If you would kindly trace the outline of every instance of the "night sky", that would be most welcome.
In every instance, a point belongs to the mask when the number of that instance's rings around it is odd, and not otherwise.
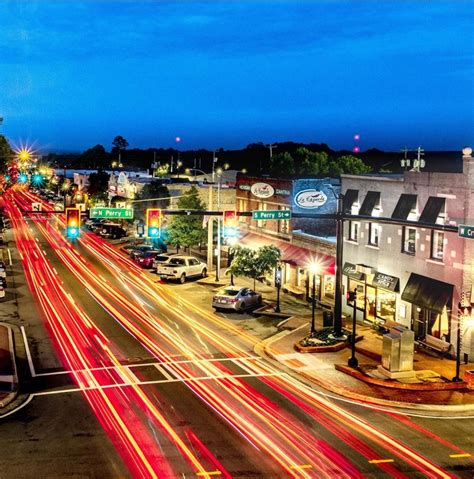
[[[202,2],[120,1],[9,1],[0,3],[0,113],[5,119],[0,131],[16,144],[28,141],[45,150],[81,150],[101,142],[108,149],[114,136],[120,134],[127,138],[131,147],[176,146],[175,136],[182,137],[180,148],[239,148],[253,142],[296,141],[326,143],[335,148],[353,148],[355,134],[361,134],[360,148],[395,149],[422,146],[427,150],[442,149],[460,150],[464,145],[474,146],[474,45],[473,40],[474,10],[472,1],[293,1]]]

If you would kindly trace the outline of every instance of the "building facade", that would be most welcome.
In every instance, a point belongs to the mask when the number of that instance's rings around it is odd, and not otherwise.
[[[240,227],[241,237],[238,243],[252,248],[271,244],[278,247],[282,254],[282,281],[284,289],[298,296],[312,299],[312,278],[315,274],[315,291],[316,299],[324,304],[330,305],[334,303],[334,284],[335,252],[334,221],[311,218],[299,218],[293,216],[289,219],[275,220],[255,219],[248,217],[240,217]],[[288,211],[292,214],[332,213],[336,211],[335,195],[339,192],[339,184],[333,179],[282,179],[253,177],[237,175],[235,210],[244,212],[257,211],[269,212],[274,211]],[[268,278],[269,283],[274,278]]]
[[[344,221],[344,274],[345,291],[355,290],[358,320],[371,323],[398,323],[413,330],[417,340],[440,351],[453,350],[456,346],[456,335],[460,314],[459,303],[471,302],[474,272],[474,241],[459,236],[457,231],[443,231],[435,229],[435,225],[450,225],[456,227],[463,224],[473,224],[474,212],[474,162],[470,155],[465,155],[462,173],[406,172],[402,175],[375,176],[365,175],[342,175],[342,187],[345,213],[373,218],[369,220]],[[471,324],[467,321],[463,328],[463,351],[472,357],[474,350]],[[388,217],[394,220],[414,222],[408,225],[377,223],[377,217]],[[351,315],[353,306],[343,296],[343,311]]]

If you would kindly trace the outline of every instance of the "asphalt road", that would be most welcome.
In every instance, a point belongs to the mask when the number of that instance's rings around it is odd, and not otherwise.
[[[0,477],[128,477],[132,470],[124,441],[110,432],[101,415],[91,409],[90,395],[97,391],[118,390],[127,407],[120,412],[134,423],[136,436],[143,439],[143,451],[159,471],[160,460],[169,465],[169,477],[237,477],[242,478],[321,477],[473,477],[472,458],[461,456],[472,451],[473,419],[411,417],[378,411],[328,398],[316,388],[308,388],[254,353],[254,343],[276,331],[271,321],[244,316],[213,314],[206,300],[207,287],[189,283],[183,286],[158,284],[151,273],[139,271],[123,262],[88,235],[69,249],[53,231],[30,222],[33,234],[65,290],[108,341],[107,349],[118,362],[105,362],[96,342],[88,345],[88,354],[102,361],[100,368],[112,372],[97,389],[85,391],[61,364],[56,352],[60,344],[49,327],[45,328],[41,313],[28,321],[27,328],[35,376],[27,382],[31,400],[24,408],[0,421]],[[190,457],[202,464],[208,476],[197,472]],[[19,301],[31,305],[31,298],[25,293]],[[75,271],[79,257],[85,269]]]

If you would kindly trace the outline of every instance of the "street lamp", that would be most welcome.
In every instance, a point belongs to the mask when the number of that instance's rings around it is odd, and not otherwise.
[[[352,291],[348,291],[348,300],[353,302],[353,314],[352,323],[351,352],[351,356],[348,361],[348,365],[353,368],[358,368],[358,361],[355,355],[356,337],[356,323],[357,301],[357,287]]]
[[[315,323],[315,319],[316,297],[316,276],[320,271],[320,264],[315,260],[311,263],[309,268],[313,276],[312,277],[312,308],[311,331],[311,336],[314,336],[316,332]]]
[[[280,292],[282,280],[282,269],[281,264],[278,264],[276,269],[275,270],[275,283],[277,290],[277,301],[275,311],[276,313],[280,313]]]

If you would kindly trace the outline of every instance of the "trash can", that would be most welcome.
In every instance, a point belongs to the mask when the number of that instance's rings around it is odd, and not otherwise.
[[[331,327],[333,324],[333,312],[331,311],[325,311],[327,310],[323,311],[323,327]]]

